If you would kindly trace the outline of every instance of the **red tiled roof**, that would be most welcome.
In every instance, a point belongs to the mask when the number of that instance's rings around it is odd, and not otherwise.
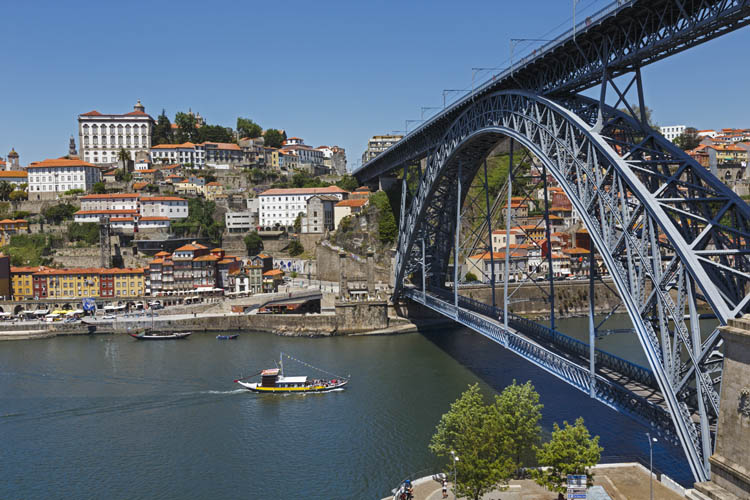
[[[258,196],[277,195],[316,194],[347,193],[348,192],[336,186],[329,186],[322,188],[277,188],[264,191]]]
[[[282,270],[276,269],[272,269],[274,270],[270,270],[263,273],[263,276],[270,276],[270,277],[282,275],[284,274]]]
[[[181,144],[163,144],[152,146],[151,149],[176,149],[180,148],[187,149],[194,148],[195,144],[190,142],[186,142]]]
[[[161,196],[156,196],[152,197],[145,197],[141,198],[140,202],[148,202],[169,201],[187,201],[184,199],[179,197]]]
[[[168,221],[169,219],[168,217],[154,216],[149,216],[147,217],[141,217],[140,220],[141,222],[146,221]],[[169,255],[168,252],[167,255]]]
[[[367,199],[351,199],[347,200],[343,200],[336,203],[335,207],[361,207],[368,204],[369,200]]]
[[[35,168],[56,167],[69,167],[78,166],[95,167],[97,166],[91,163],[85,162],[79,159],[73,159],[59,158],[57,159],[46,159],[42,161],[38,162],[33,162],[26,168],[29,169]]]
[[[81,116],[101,116],[103,115],[99,112],[95,110],[92,110],[92,111],[85,113],[81,114]]]
[[[0,178],[27,178],[28,174],[24,171],[0,171]]]
[[[112,218],[111,217],[110,222],[133,222],[134,218],[132,217],[118,217],[116,218]]]

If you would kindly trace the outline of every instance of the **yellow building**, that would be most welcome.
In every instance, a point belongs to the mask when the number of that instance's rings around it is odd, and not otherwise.
[[[748,160],[748,150],[733,144],[714,144],[705,147],[706,150],[709,155],[709,159],[712,155],[716,156],[717,164],[721,165],[727,163],[735,163],[739,164]]]
[[[46,298],[74,298],[99,297],[100,285],[99,281],[100,269],[96,268],[76,268],[72,269],[47,269],[35,274],[42,278],[46,278]]]
[[[279,150],[276,148],[272,148],[264,148],[265,152],[266,166],[278,170],[280,169],[279,156]]]
[[[107,273],[111,274],[114,279],[114,297],[136,297],[143,296],[145,292],[145,274],[143,268],[134,268],[132,269],[102,269],[102,274]]]
[[[224,193],[224,189],[222,185],[218,182],[208,182],[204,187],[204,195],[207,200],[215,201],[217,198],[221,197]]]
[[[44,267],[25,267],[11,266],[11,287],[13,300],[21,300],[33,298],[33,275],[38,272],[47,268]]]
[[[4,246],[10,243],[10,240],[13,235],[22,232],[28,232],[29,226],[27,221],[23,219],[12,220],[8,219],[0,220],[0,246]]]

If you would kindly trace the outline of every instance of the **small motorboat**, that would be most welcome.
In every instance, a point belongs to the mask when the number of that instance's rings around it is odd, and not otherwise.
[[[239,336],[239,334],[232,334],[228,335],[218,335],[215,337],[219,340],[228,340],[237,339]]]
[[[168,334],[166,333],[163,334],[161,333],[150,331],[144,331],[146,332],[134,333],[130,333],[129,335],[134,338],[138,340],[165,340],[182,339],[186,338],[191,335],[192,332],[176,332]]]
[[[284,376],[283,371],[283,357],[285,356],[282,352],[279,364],[281,368],[264,369],[252,376],[239,379],[234,381],[249,390],[254,392],[263,393],[294,393],[327,392],[342,388],[347,385],[349,381],[349,377],[340,377],[315,367],[309,364],[286,355],[286,357],[314,369],[333,376],[335,378],[325,378],[315,379],[304,376]],[[246,382],[246,380],[258,375],[262,376],[260,382]]]

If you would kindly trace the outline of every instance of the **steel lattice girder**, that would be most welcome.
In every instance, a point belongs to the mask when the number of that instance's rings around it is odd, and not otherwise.
[[[719,394],[711,377],[718,369],[711,357],[721,339],[716,333],[702,343],[696,312],[696,302],[707,301],[722,323],[748,309],[747,255],[736,250],[746,247],[748,239],[748,207],[715,178],[658,135],[644,133],[636,123],[615,110],[604,108],[605,125],[601,135],[589,130],[598,109],[591,100],[581,98],[570,101],[586,120],[552,101],[523,91],[503,91],[479,100],[453,123],[430,157],[400,233],[396,261],[397,294],[408,269],[418,260],[414,237],[417,232],[431,245],[431,285],[443,286],[454,234],[450,222],[455,213],[456,164],[461,161],[464,186],[497,139],[506,135],[517,140],[541,160],[558,181],[581,216],[618,289],[660,387],[696,480],[708,478],[708,456],[712,453]],[[725,222],[729,213],[731,226]]]
[[[478,100],[499,90],[521,88],[552,97],[593,87],[601,83],[605,67],[612,77],[652,63],[742,27],[750,23],[750,0],[631,0],[613,4],[594,16],[589,24],[578,27],[575,37],[569,32],[548,43],[533,55],[520,61],[461,99],[410,133],[402,140],[360,168],[354,174],[360,182],[366,182],[407,162],[422,159],[460,114]]]

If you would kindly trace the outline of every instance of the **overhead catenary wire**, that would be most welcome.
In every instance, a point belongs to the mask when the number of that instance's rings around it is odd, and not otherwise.
[[[304,361],[300,360],[282,352],[280,356],[285,357],[297,362],[305,366],[334,377],[342,379],[347,379],[350,377],[349,375],[345,377],[340,375],[335,374],[322,369],[312,365]]]

